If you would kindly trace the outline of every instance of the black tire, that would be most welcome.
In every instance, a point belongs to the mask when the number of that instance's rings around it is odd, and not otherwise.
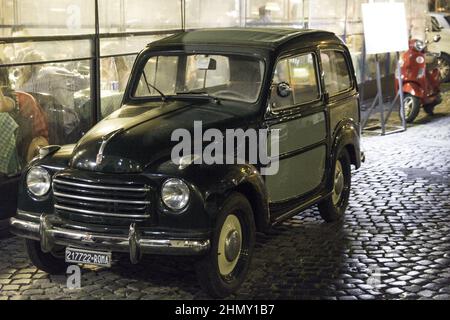
[[[407,123],[411,123],[415,120],[418,115],[420,111],[421,104],[420,99],[410,94],[405,94],[404,97],[405,115],[406,121]]]
[[[431,116],[435,115],[434,114],[434,109],[436,105],[437,104],[430,104],[428,105],[424,105],[423,108],[426,113],[427,114]]]
[[[246,197],[239,193],[234,192],[228,197],[218,215],[212,239],[210,252],[199,261],[197,262],[196,267],[197,277],[201,286],[211,297],[218,298],[223,298],[235,292],[245,280],[251,261],[255,240],[255,234],[256,230],[252,208]],[[241,228],[241,233],[242,243],[237,255],[235,261],[237,262],[230,273],[226,275],[222,275],[219,266],[220,253],[219,246],[219,239],[225,222],[229,217],[238,218]]]
[[[440,79],[442,83],[445,83],[450,81],[450,55],[446,53],[442,52],[440,56],[437,60],[438,60],[438,67],[440,74]]]
[[[338,220],[342,218],[348,205],[350,193],[351,183],[351,164],[349,155],[345,148],[339,154],[337,158],[333,167],[333,191],[332,195],[321,201],[318,205],[319,211],[322,218],[327,222],[333,222]],[[342,190],[340,193],[340,197],[337,197],[334,199],[336,187],[336,170],[338,170],[338,160],[341,165],[343,180]]]
[[[41,249],[40,242],[38,241],[26,239],[25,242],[27,252],[30,259],[34,266],[39,269],[49,274],[55,275],[59,274],[63,274],[66,272],[68,265],[64,260],[64,258],[57,258],[54,254],[50,253],[44,253]]]

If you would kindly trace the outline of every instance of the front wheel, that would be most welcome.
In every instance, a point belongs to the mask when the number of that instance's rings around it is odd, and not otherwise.
[[[321,217],[327,222],[333,222],[342,218],[348,205],[351,185],[351,165],[350,158],[347,151],[343,149],[338,156],[335,162],[333,177],[333,190],[331,196],[320,202],[318,206]]]
[[[218,216],[212,239],[211,251],[197,263],[196,268],[197,276],[200,284],[207,293],[215,298],[223,298],[235,292],[241,285],[244,281],[247,274],[251,259],[255,240],[255,225],[251,206],[247,199],[240,193],[232,193],[226,201]]]
[[[415,120],[419,113],[421,104],[419,98],[416,97],[410,94],[405,94],[404,98],[404,102],[405,118],[407,123],[411,123]]]
[[[39,241],[31,240],[26,238],[25,243],[27,252],[30,259],[34,266],[39,269],[47,273],[56,275],[65,273],[67,269],[68,265],[65,261],[63,253],[50,252],[52,253],[45,253],[41,250],[41,246]]]

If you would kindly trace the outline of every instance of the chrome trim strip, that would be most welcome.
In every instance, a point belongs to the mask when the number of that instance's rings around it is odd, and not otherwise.
[[[142,204],[146,205],[150,204],[150,201],[132,200],[123,200],[107,198],[100,198],[92,197],[80,196],[72,195],[64,193],[56,192],[54,190],[53,194],[60,197],[67,198],[82,200],[92,201],[97,202],[113,202],[117,203],[136,204]]]
[[[55,203],[54,207],[61,210],[70,211],[79,213],[95,215],[102,216],[121,217],[124,218],[149,218],[150,214],[141,215],[129,214],[125,214],[109,213],[96,211],[80,209],[63,206],[56,204]]]
[[[124,131],[124,128],[121,128],[108,134],[103,136],[102,138],[102,142],[97,155],[96,158],[96,164],[97,166],[100,165],[103,160],[104,156],[103,155],[108,142],[114,138],[115,136]]]
[[[56,179],[53,180],[54,183],[80,187],[94,189],[108,190],[127,191],[146,192],[150,191],[150,188],[143,188],[123,187],[104,186],[100,185],[92,185],[80,183],[71,182],[60,180],[56,178]]]

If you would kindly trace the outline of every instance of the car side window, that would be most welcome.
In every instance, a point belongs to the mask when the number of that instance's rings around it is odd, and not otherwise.
[[[280,109],[302,104],[313,101],[319,98],[319,92],[316,69],[316,60],[314,55],[310,53],[280,60],[277,65],[275,71],[271,91],[271,98],[270,102],[273,109]],[[284,83],[289,86],[291,93],[285,96],[279,94],[279,85]]]
[[[324,75],[325,87],[330,96],[338,94],[351,88],[352,84],[349,70],[345,55],[340,51],[328,50],[330,51],[322,51],[321,53],[322,67]]]

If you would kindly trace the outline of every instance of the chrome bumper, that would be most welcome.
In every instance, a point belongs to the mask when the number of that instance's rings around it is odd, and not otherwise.
[[[44,214],[40,215],[39,222],[34,222],[19,218],[31,214],[22,212],[18,216],[10,219],[11,232],[16,235],[30,239],[40,241],[42,252],[50,252],[55,245],[66,246],[72,246],[82,248],[88,248],[116,252],[129,252],[131,263],[138,263],[143,254],[180,255],[199,255],[208,251],[210,247],[210,239],[201,240],[185,239],[160,239],[143,237],[142,233],[137,230],[136,226],[133,222],[129,228],[128,236],[109,234],[101,234],[65,229],[52,225],[48,215]]]

